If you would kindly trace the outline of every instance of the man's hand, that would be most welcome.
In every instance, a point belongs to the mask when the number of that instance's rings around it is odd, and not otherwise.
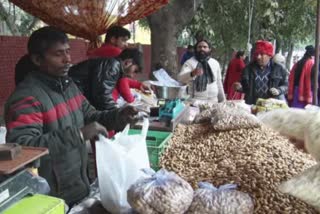
[[[105,136],[109,136],[108,135],[106,128],[97,122],[94,122],[87,125],[80,129],[81,133],[82,132],[84,140],[90,140],[95,138],[99,135],[97,134],[101,134]]]
[[[191,73],[191,76],[194,77],[195,76],[199,76],[203,74],[203,70],[198,68],[194,69]]]
[[[279,96],[280,95],[280,91],[278,89],[274,88],[270,88],[269,90],[272,95],[275,96]]]
[[[242,86],[240,82],[234,82],[233,85],[233,89],[236,91],[238,91],[242,89]]]
[[[135,107],[128,105],[120,109],[118,115],[119,113],[119,119],[123,124],[120,125],[124,126],[129,123],[129,124],[133,124],[137,122],[138,120],[138,118],[136,116],[138,115],[138,111]]]

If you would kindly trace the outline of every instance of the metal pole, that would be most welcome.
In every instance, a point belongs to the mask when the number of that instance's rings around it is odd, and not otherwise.
[[[317,0],[317,20],[316,33],[315,50],[316,48],[315,61],[315,76],[313,86],[313,103],[314,105],[318,105],[318,84],[319,66],[319,43],[320,25],[320,0]]]

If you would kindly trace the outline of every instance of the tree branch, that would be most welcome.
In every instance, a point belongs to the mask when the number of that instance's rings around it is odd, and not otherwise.
[[[26,34],[30,34],[30,33],[33,29],[40,21],[37,17],[33,17],[33,19],[29,26],[28,26],[26,30]]]
[[[7,25],[10,31],[13,35],[20,35],[20,32],[16,26],[12,17],[11,16],[6,10],[1,2],[0,3],[0,18],[1,16]]]

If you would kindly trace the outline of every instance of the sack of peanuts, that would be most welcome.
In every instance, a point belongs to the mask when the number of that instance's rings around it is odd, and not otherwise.
[[[320,133],[319,129],[320,125],[320,112],[316,110],[308,110],[291,108],[287,109],[275,110],[271,112],[264,113],[259,115],[258,118],[262,123],[280,133],[291,138],[306,142],[305,143],[305,148],[312,156],[318,160],[320,160]]]
[[[319,211],[320,211],[320,164],[318,164],[306,170],[300,175],[293,178],[281,184],[279,188],[281,192],[286,193],[298,198],[312,206]]]
[[[298,140],[304,140],[304,136],[305,130],[308,125],[310,121],[314,116],[315,112],[307,111],[303,109],[291,108],[287,109],[280,109],[267,112],[259,114],[257,117],[263,124],[274,130],[279,132],[283,135],[294,138]]]
[[[218,189],[211,184],[206,182],[200,182],[198,185],[199,189],[195,191],[194,195],[193,200],[187,214],[200,214],[223,213],[234,214],[243,213],[248,214],[253,213],[254,207],[253,201],[248,194],[235,190],[237,186],[233,184],[229,184],[221,186]]]
[[[305,148],[309,154],[310,153],[317,161],[320,161],[320,128],[319,130],[320,124],[320,112],[316,111],[318,112],[309,112],[309,114],[311,114],[312,119],[310,119],[310,121],[305,130],[305,135],[304,139],[305,143]]]
[[[223,131],[241,129],[260,127],[260,124],[257,118],[253,115],[249,113],[241,107],[237,106],[236,104],[228,103],[219,103],[214,105],[210,108],[201,112],[199,115],[197,115],[194,121],[196,123],[211,123],[213,130],[219,131]]]
[[[133,209],[139,213],[158,214],[156,213],[177,214],[181,214],[185,213],[188,209],[192,201],[193,197],[193,190],[190,184],[174,173],[162,169],[148,178],[143,178],[138,180],[131,186],[127,192],[127,198],[129,203]]]

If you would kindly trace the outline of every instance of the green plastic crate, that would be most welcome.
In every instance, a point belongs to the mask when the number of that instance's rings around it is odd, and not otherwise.
[[[148,131],[147,134],[147,140],[146,138],[147,143],[147,147],[149,158],[151,168],[152,168],[156,171],[160,169],[159,164],[160,157],[165,148],[167,144],[169,139],[171,138],[172,134],[171,132],[155,131]],[[129,131],[129,135],[137,134],[141,134],[141,130],[134,129],[130,129]]]
[[[22,213],[29,214],[65,214],[65,210],[64,201],[61,199],[45,195],[37,194],[36,194],[32,196],[27,196],[10,207],[3,212],[3,214],[24,214]]]

